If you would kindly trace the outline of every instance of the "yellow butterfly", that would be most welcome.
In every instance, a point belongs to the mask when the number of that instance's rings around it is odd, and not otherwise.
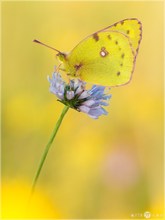
[[[138,19],[134,18],[125,19],[114,24],[108,27],[94,33],[90,35],[83,40],[69,53],[63,53],[58,50],[48,46],[48,47],[53,49],[57,52],[57,56],[62,63],[62,69],[69,75],[73,77],[79,78],[84,81],[94,84],[105,86],[116,86],[123,85],[127,83],[131,80],[135,65],[136,58],[138,53],[139,47],[142,37],[142,24]],[[36,40],[33,41],[41,44],[46,45]]]

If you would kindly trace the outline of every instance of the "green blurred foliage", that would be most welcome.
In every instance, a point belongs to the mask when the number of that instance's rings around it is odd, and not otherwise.
[[[62,215],[62,218],[129,218],[132,213],[142,213],[146,211],[157,213],[163,213],[163,2],[145,2],[141,1],[135,2],[98,2],[2,2],[2,9],[2,135],[2,177],[16,179],[21,177],[32,180],[45,145],[63,107],[61,103],[57,102],[55,97],[48,92],[49,86],[46,77],[52,73],[57,62],[53,51],[33,43],[33,39],[38,39],[62,51],[69,51],[86,36],[96,31],[123,19],[131,17],[137,17],[143,23],[143,37],[132,81],[129,85],[111,89],[113,95],[108,108],[109,115],[95,121],[84,114],[70,109],[66,116],[43,168],[38,184],[44,187],[47,193],[53,200]]]

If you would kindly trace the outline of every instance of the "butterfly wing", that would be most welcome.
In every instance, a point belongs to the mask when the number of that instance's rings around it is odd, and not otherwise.
[[[122,85],[128,83],[131,77],[134,67],[136,55],[135,51],[135,47],[137,44],[134,39],[132,34],[130,39],[126,33],[127,29],[126,27],[120,31],[118,29],[113,31],[114,25],[111,26],[106,28],[91,35],[82,41],[68,54],[67,58],[67,64],[66,69],[69,74],[73,76],[78,77],[84,81],[105,86],[115,86]],[[116,28],[118,24],[119,25],[117,22]],[[132,20],[129,21],[132,22]]]

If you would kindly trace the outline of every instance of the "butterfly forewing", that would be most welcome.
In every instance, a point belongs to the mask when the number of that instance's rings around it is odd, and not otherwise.
[[[116,23],[115,24],[108,27],[103,30],[100,32],[110,30],[119,31],[121,33],[125,34],[129,39],[134,52],[135,56],[137,55],[138,51],[142,36],[142,26],[141,22],[137,19],[135,18],[131,18],[133,19],[126,19]]]

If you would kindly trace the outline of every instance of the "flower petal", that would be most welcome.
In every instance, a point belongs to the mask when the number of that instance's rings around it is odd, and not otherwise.
[[[84,105],[81,105],[79,108],[80,111],[88,114],[88,113],[90,110],[90,108]]]
[[[83,99],[89,97],[89,95],[88,91],[84,90],[86,91],[83,91],[79,97],[79,99]]]

